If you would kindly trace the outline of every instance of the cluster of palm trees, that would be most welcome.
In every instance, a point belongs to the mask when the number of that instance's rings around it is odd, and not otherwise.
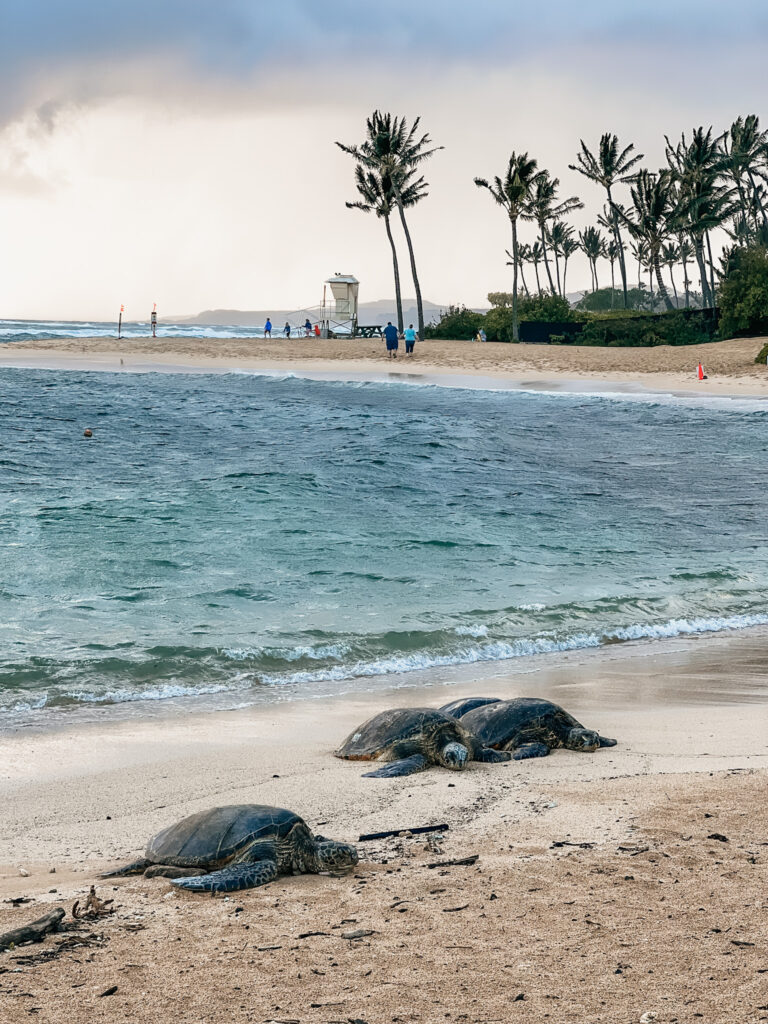
[[[578,233],[564,218],[585,206],[577,196],[560,197],[560,182],[526,153],[512,153],[503,176],[473,179],[478,187],[487,191],[504,212],[511,226],[512,250],[506,252],[513,270],[512,304],[513,338],[517,341],[519,284],[527,296],[531,294],[523,271],[532,264],[538,292],[565,295],[568,262],[577,251],[583,252],[589,263],[593,291],[598,291],[598,261],[610,262],[612,304],[618,268],[624,309],[628,307],[627,253],[637,262],[639,290],[642,270],[648,273],[652,309],[658,300],[670,311],[680,304],[674,274],[675,267],[682,268],[684,305],[692,303],[690,267],[700,283],[702,305],[714,307],[719,273],[713,257],[712,234],[723,228],[734,246],[768,245],[768,132],[762,131],[756,114],[738,118],[719,136],[701,126],[674,144],[665,136],[666,166],[655,172],[640,166],[643,157],[631,143],[622,147],[616,134],[604,133],[594,153],[581,140],[576,162],[569,167],[603,189],[605,202],[596,224]],[[421,295],[405,212],[427,195],[427,183],[419,171],[424,161],[436,151],[428,134],[420,134],[418,117],[409,128],[407,120],[377,111],[366,121],[366,139],[357,147],[336,143],[356,160],[355,181],[360,199],[346,206],[377,214],[384,222],[392,252],[399,321],[403,327],[398,256],[391,228],[391,216],[397,210],[406,240],[417,298],[420,336],[424,328]],[[537,238],[529,244],[518,239],[518,228],[523,221],[535,225]],[[668,269],[674,299],[670,295],[661,268]],[[622,186],[629,189],[628,201],[617,194]]]

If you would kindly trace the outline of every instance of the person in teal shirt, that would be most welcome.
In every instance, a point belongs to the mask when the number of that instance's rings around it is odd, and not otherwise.
[[[414,346],[415,342],[418,338],[418,335],[412,324],[404,330],[404,336],[406,351],[406,355],[414,355]]]

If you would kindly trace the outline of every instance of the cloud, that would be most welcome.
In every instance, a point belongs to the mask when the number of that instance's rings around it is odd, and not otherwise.
[[[768,21],[761,0],[733,0],[726,6],[719,0],[648,0],[644,3],[609,0],[551,0],[546,6],[511,0],[390,0],[385,4],[362,0],[217,0],[33,0],[3,0],[0,16],[0,118],[7,120],[44,104],[86,103],[104,96],[160,94],[186,88],[194,92],[254,88],[265,71],[281,68],[297,77],[345,67],[400,75],[425,64],[438,67],[474,62],[507,66],[536,55],[543,60],[566,60],[571,46],[577,59],[579,50],[643,45],[651,51],[672,45],[692,51],[697,45],[720,45],[728,40],[765,40]]]

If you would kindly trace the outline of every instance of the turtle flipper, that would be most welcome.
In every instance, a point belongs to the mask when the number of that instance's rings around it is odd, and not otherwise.
[[[119,877],[123,876],[142,874],[145,870],[151,866],[153,862],[145,858],[141,858],[123,867],[107,872],[103,873],[98,877],[105,878]]]
[[[611,747],[616,746],[618,741],[615,739],[608,738],[601,735],[599,738],[600,740],[600,747]]]
[[[485,763],[499,763],[508,761],[513,757],[510,751],[501,751],[488,747],[484,747],[475,752],[474,760]]]
[[[533,742],[524,744],[514,750],[513,759],[518,760],[546,756],[550,753],[550,749],[545,743],[537,742]]]
[[[273,860],[261,860],[256,862],[239,864],[206,874],[171,880],[171,884],[177,887],[192,891],[231,892],[249,888],[253,888],[266,884],[278,876],[277,863]]]
[[[364,777],[386,778],[407,776],[424,770],[429,767],[429,762],[422,754],[415,754],[406,758],[390,762],[371,772],[364,773]]]

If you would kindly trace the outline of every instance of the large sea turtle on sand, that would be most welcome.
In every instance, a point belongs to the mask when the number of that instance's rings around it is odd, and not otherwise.
[[[477,739],[480,744],[501,751],[514,751],[513,758],[517,760],[548,755],[551,749],[564,748],[571,750],[591,752],[601,747],[616,746],[617,740],[603,737],[596,731],[584,728],[576,719],[557,704],[540,698],[519,697],[508,700],[496,701],[479,706],[463,715],[460,721]]]
[[[359,859],[354,846],[313,835],[303,819],[292,811],[266,805],[246,804],[217,807],[194,814],[161,831],[148,842],[144,858],[102,876],[109,877],[138,874],[171,878],[174,885],[192,891],[229,892],[263,885],[284,874],[316,873],[355,866]]]
[[[352,733],[335,753],[337,757],[353,760],[376,760],[388,763],[373,771],[365,773],[366,777],[393,777],[409,775],[435,765],[454,770],[462,770],[469,761],[498,762],[509,760],[511,755],[505,752],[491,750],[477,740],[473,734],[454,718],[433,708],[406,708],[383,711],[368,720]]]

